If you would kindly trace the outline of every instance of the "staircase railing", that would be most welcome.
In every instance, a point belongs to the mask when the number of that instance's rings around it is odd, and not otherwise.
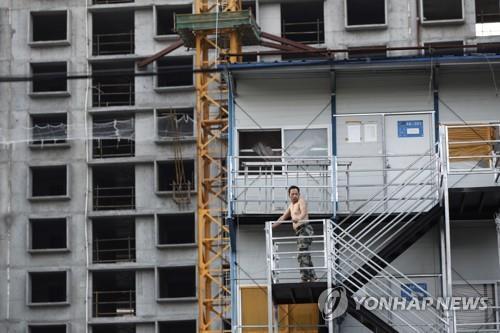
[[[437,304],[437,298],[419,284],[409,278],[377,253],[399,237],[403,231],[417,221],[419,217],[440,203],[442,191],[441,177],[443,170],[440,154],[429,151],[417,157],[397,173],[394,177],[348,215],[333,227],[337,248],[335,257],[337,264],[335,271],[337,282],[346,288],[350,294],[360,297],[385,297],[392,298],[401,297],[402,287],[412,290],[433,300],[433,304]],[[445,313],[432,305],[423,310],[417,311],[403,311],[384,308],[374,311],[380,317],[394,327],[405,326],[404,331],[425,332],[448,332],[450,325],[449,320]],[[374,278],[376,274],[382,278]]]

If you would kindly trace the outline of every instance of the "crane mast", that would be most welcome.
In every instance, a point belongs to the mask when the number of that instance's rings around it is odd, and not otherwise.
[[[195,0],[195,15],[207,14],[216,19],[214,29],[193,30],[195,46],[195,69],[200,70],[196,74],[197,175],[198,259],[198,317],[199,332],[217,332],[230,331],[230,298],[231,292],[229,282],[230,250],[229,227],[225,222],[227,203],[226,195],[228,171],[226,166],[228,119],[227,86],[219,72],[213,70],[223,61],[233,62],[237,59],[224,57],[228,53],[238,53],[241,49],[239,34],[235,28],[219,28],[217,20],[225,13],[241,10],[241,0],[223,0],[219,1]]]

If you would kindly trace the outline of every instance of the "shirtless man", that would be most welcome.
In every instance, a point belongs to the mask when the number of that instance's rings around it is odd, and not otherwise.
[[[293,229],[298,237],[297,246],[298,251],[306,253],[299,253],[297,258],[300,267],[313,267],[310,253],[309,253],[312,242],[311,236],[314,234],[312,226],[308,222],[308,211],[307,204],[304,199],[300,198],[300,191],[299,187],[293,185],[288,188],[288,193],[291,203],[283,215],[280,216],[277,222],[273,224],[273,229],[287,220],[292,220]],[[313,269],[300,269],[301,279],[304,282],[312,282],[318,280]]]

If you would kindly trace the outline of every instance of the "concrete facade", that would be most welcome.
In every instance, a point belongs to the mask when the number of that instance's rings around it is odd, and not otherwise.
[[[173,141],[161,141],[157,135],[157,110],[177,108],[192,108],[195,104],[193,87],[156,89],[155,76],[135,77],[135,101],[132,105],[92,107],[92,79],[67,80],[67,92],[33,94],[31,81],[1,83],[0,96],[1,139],[11,144],[2,145],[0,156],[1,193],[0,205],[2,220],[1,226],[0,293],[2,300],[0,307],[0,332],[25,333],[44,325],[66,325],[66,332],[90,332],[104,329],[119,332],[128,332],[131,326],[135,332],[153,333],[162,331],[160,322],[189,321],[196,327],[196,297],[159,298],[159,267],[196,266],[196,238],[188,245],[161,245],[158,240],[158,215],[170,213],[174,220],[177,212],[195,212],[195,194],[190,204],[180,206],[173,201],[171,193],[158,193],[158,174],[157,161],[175,160]],[[66,61],[68,75],[81,75],[90,72],[95,64],[128,60],[134,61],[164,48],[172,39],[155,36],[156,6],[173,5],[173,1],[140,1],[125,3],[94,4],[90,1],[1,1],[0,6],[0,76],[30,77],[31,73],[30,63]],[[135,176],[135,209],[97,210],[93,206],[93,168],[97,166],[118,167],[132,164]],[[135,276],[135,315],[96,316],[93,309],[96,300],[93,291],[93,275],[97,272],[122,272],[132,272]],[[101,264],[93,259],[94,223],[107,223],[106,217],[131,218],[134,222],[135,238],[133,248],[135,259]],[[112,118],[121,115],[134,116],[135,156],[102,158],[92,156],[93,143],[91,139],[94,117],[108,117]],[[104,13],[112,17],[123,10],[132,12],[135,51],[131,53],[104,55],[92,54],[94,13]],[[67,274],[67,300],[61,304],[29,305],[30,272],[49,272],[54,270],[65,270]],[[67,249],[48,251],[29,251],[30,232],[29,219],[65,218],[67,222]],[[32,179],[30,166],[67,165],[67,194],[63,196],[31,198]],[[49,114],[67,114],[67,144],[30,145],[32,127],[31,116]],[[32,42],[32,12],[67,11],[67,39],[62,42]],[[181,142],[183,158],[194,158],[194,139]],[[180,48],[174,55],[192,55]],[[154,70],[152,64],[146,71]]]

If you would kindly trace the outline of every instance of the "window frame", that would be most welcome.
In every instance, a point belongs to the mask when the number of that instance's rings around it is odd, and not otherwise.
[[[164,302],[168,303],[189,302],[198,300],[198,268],[196,264],[177,264],[169,266],[163,266],[165,265],[155,267],[155,297],[157,303],[164,303]],[[180,268],[194,268],[194,296],[176,297],[172,297],[164,298],[160,297],[160,270],[165,269],[169,269],[174,270]]]
[[[173,195],[174,190],[167,191],[159,189],[159,164],[166,163],[175,163],[175,159],[168,159],[164,160],[154,160],[154,186],[155,194],[159,196],[166,195]],[[193,171],[194,169],[193,178],[193,188],[189,192],[193,195],[197,193],[197,161],[196,157],[184,157],[182,161],[193,161]]]
[[[186,58],[190,57],[192,61],[192,83],[189,85],[162,86],[159,86],[159,76],[160,74],[159,69],[158,62],[166,58],[159,59],[153,63],[153,68],[155,73],[158,73],[154,77],[154,90],[158,93],[166,92],[189,91],[195,91],[195,79],[196,81],[194,70],[195,62],[195,58],[193,54],[189,53],[188,54],[176,55],[171,56],[167,56],[167,58]]]
[[[384,0],[384,23],[372,24],[365,24],[349,25],[348,22],[348,6],[347,2],[350,0],[343,0],[344,8],[344,26],[345,30],[363,30],[382,29],[386,29],[388,26],[388,8],[387,10],[388,5],[387,0]]]
[[[240,146],[240,131],[251,132],[268,131],[268,130],[281,132],[281,155],[277,156],[277,158],[283,158],[283,151],[285,143],[285,134],[284,134],[286,130],[302,130],[305,128],[302,126],[284,126],[280,128],[276,127],[266,127],[262,128],[248,127],[236,127],[237,139],[235,143],[235,151],[237,152],[237,156],[241,157]],[[307,127],[307,129],[321,129],[326,130],[327,138],[327,153],[328,153],[325,157],[332,155],[332,141],[331,126],[325,124],[323,125],[312,125]],[[250,174],[245,176],[243,170],[241,170],[238,162],[237,169],[237,173],[236,177],[241,178],[247,177],[250,178],[256,178],[261,176],[254,174]]]
[[[27,231],[27,252],[32,254],[43,253],[57,253],[70,252],[70,247],[71,249],[70,242],[71,244],[70,235],[70,226],[71,216],[58,216],[50,217],[42,216],[44,217],[38,216],[31,216],[28,218]],[[63,248],[37,249],[33,249],[33,242],[32,244],[33,234],[32,223],[37,220],[54,220],[57,219],[65,219],[66,246]]]
[[[30,164],[28,167],[28,179],[27,186],[28,184],[27,193],[28,200],[33,201],[40,201],[63,200],[68,200],[71,198],[70,193],[71,193],[70,180],[70,173],[71,169],[69,164],[55,163],[57,164]],[[66,193],[62,195],[35,196],[33,194],[33,169],[36,168],[62,167],[63,165],[66,169]]]
[[[295,4],[302,4],[305,6],[315,3],[321,6],[322,15],[321,19],[322,25],[321,30],[317,31],[318,35],[323,35],[322,41],[318,43],[313,41],[301,41],[293,40],[297,43],[300,43],[306,45],[310,45],[323,46],[327,43],[326,41],[327,37],[326,28],[326,20],[325,1],[319,0],[301,0],[297,1],[283,1],[279,2],[280,6],[280,21],[279,19],[280,28],[279,37],[291,39],[291,38],[286,36],[286,29],[284,32],[283,27],[287,22],[284,21],[283,6]],[[294,22],[297,23],[304,23],[302,22]],[[257,8],[256,11],[257,14]]]
[[[70,301],[71,296],[70,295],[70,285],[71,281],[70,276],[71,270],[68,268],[57,268],[41,270],[28,270],[26,273],[26,305],[29,307],[43,307],[64,306],[68,306],[71,304]],[[55,302],[32,302],[32,280],[31,274],[35,273],[55,273],[58,272],[64,272],[66,280],[66,297],[65,301]]]
[[[62,322],[55,322],[49,321],[51,322],[28,322],[26,328],[26,332],[28,333],[32,333],[31,330],[32,327],[49,326],[60,326],[64,325],[66,329],[65,332],[66,333],[70,333],[71,331],[71,323],[66,321]]]
[[[155,140],[156,143],[161,143],[179,141],[196,141],[196,111],[194,106],[178,106],[180,107],[164,108],[156,108],[154,111],[154,118]],[[177,138],[175,137],[165,137],[159,136],[159,124],[158,119],[161,114],[168,110],[177,111],[192,110],[193,120],[193,136],[182,136]]]
[[[34,10],[29,12],[28,38],[28,45],[33,48],[38,47],[44,47],[67,46],[71,45],[70,37],[71,25],[71,13],[70,9],[52,9],[50,10]],[[46,14],[55,13],[58,12],[66,12],[66,38],[59,40],[38,41],[34,41],[33,37],[34,29],[33,14],[38,14],[42,15]]]
[[[196,247],[198,243],[197,241],[198,231],[196,226],[198,217],[196,210],[191,210],[187,211],[183,211],[172,213],[173,212],[163,213],[158,213],[154,215],[155,231],[156,237],[156,247],[160,249],[177,248],[183,248]],[[160,243],[160,235],[159,231],[160,229],[160,225],[159,216],[164,216],[187,215],[188,214],[193,214],[194,218],[193,225],[193,232],[194,242],[190,243],[163,244]]]
[[[160,325],[161,323],[174,322],[194,322],[195,324],[195,329],[197,333],[199,328],[198,324],[198,320],[195,318],[187,318],[185,319],[177,319],[163,320],[159,320],[155,322],[155,333],[160,333]]]
[[[57,112],[43,113],[29,113],[28,124],[27,129],[28,127],[28,138],[29,136],[28,146],[32,149],[58,148],[70,147],[71,145],[69,139],[71,137],[69,119],[67,111],[55,111]],[[63,142],[57,143],[43,142],[39,144],[34,142],[33,134],[34,122],[33,123],[34,118],[45,117],[60,116],[65,114],[66,120],[66,136]]]
[[[426,25],[433,25],[454,24],[460,24],[465,23],[465,2],[464,0],[460,0],[461,2],[461,11],[462,13],[461,18],[455,19],[451,19],[431,20],[427,20],[425,19],[424,6],[423,2],[427,0],[419,0],[419,6],[420,6],[419,10],[421,19],[420,20],[420,24],[425,26]],[[426,1],[430,1],[432,0],[428,0]]]
[[[159,34],[158,31],[158,10],[163,8],[186,7],[191,6],[191,13],[194,13],[194,3],[192,2],[183,2],[181,3],[154,5],[153,13],[154,31],[154,36],[153,38],[158,41],[175,40],[179,39],[179,35],[175,33],[173,34]],[[174,27],[173,27],[175,30],[175,20],[174,23]]]
[[[28,92],[28,96],[33,98],[54,97],[67,97],[71,96],[69,80],[66,78],[66,90],[62,91],[34,91],[33,79],[27,86]],[[28,73],[29,71],[31,77],[34,77],[33,65],[49,65],[60,64],[64,63],[66,66],[66,75],[67,77],[71,66],[70,61],[64,60],[52,60],[50,61],[35,61],[27,63],[28,69]]]

